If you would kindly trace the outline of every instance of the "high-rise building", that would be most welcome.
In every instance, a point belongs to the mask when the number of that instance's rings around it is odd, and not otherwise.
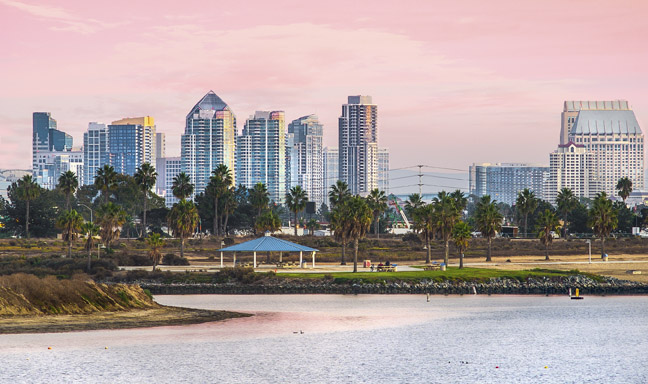
[[[339,153],[338,148],[331,148],[325,147],[323,150],[323,191],[322,193],[328,206],[328,192],[330,191],[330,187],[334,184],[339,180]]]
[[[385,192],[388,196],[389,192],[389,172],[390,168],[389,161],[389,150],[386,148],[378,148],[378,157],[377,161],[378,165],[378,189]]]
[[[563,188],[569,188],[576,197],[594,198],[599,189],[597,185],[594,184],[590,173],[592,168],[591,163],[592,158],[591,153],[587,151],[584,145],[569,142],[564,145],[559,145],[557,150],[550,154],[550,177],[545,197],[548,202],[555,205],[558,192]]]
[[[156,146],[155,141],[156,135],[154,121],[153,117],[148,116],[144,117],[132,118],[127,118],[112,122],[108,127],[108,140],[109,162],[114,168],[116,172],[129,175],[134,175],[138,167],[142,164],[147,162],[151,164],[155,164],[155,150]]]
[[[236,175],[236,117],[228,105],[211,90],[190,110],[186,118],[185,132],[181,139],[181,147],[182,169],[191,179],[195,186],[195,193],[201,193],[208,184],[212,171],[220,164],[226,165],[231,171],[235,184],[237,184]]]
[[[323,126],[319,121],[317,115],[307,115],[292,121],[288,126],[289,143],[288,147],[290,151],[290,168],[289,186],[300,185],[308,194],[309,201],[314,201],[318,206],[325,201],[325,197],[322,192],[324,184],[323,177]]]
[[[71,136],[57,129],[57,124],[56,120],[52,118],[50,112],[33,112],[32,163],[32,169],[34,180],[42,186],[48,188],[51,184],[50,180],[56,176],[52,173],[54,168],[52,162],[56,152],[64,152],[72,150],[73,140]]]
[[[35,181],[43,188],[52,190],[56,188],[60,175],[68,171],[74,172],[77,176],[80,184],[83,179],[83,162],[84,152],[79,148],[68,151],[44,151],[38,152],[36,158],[37,164]]]
[[[241,134],[237,139],[237,182],[251,189],[257,183],[262,183],[266,185],[272,201],[283,203],[286,192],[286,140],[285,119],[283,111],[257,111],[254,115],[249,117]]]
[[[569,134],[573,126],[580,111],[585,110],[607,111],[622,110],[629,110],[628,102],[623,100],[613,100],[611,101],[565,101],[561,115],[560,145],[566,145],[569,141]]]
[[[511,205],[515,204],[519,192],[526,188],[531,189],[537,198],[544,199],[544,185],[548,183],[550,171],[550,167],[534,164],[508,163],[483,163],[471,165],[469,169],[469,193],[481,197],[485,195],[490,195],[492,199]]]
[[[158,158],[156,161],[156,170],[158,174],[156,182],[156,194],[164,198],[166,207],[170,208],[179,201],[173,194],[172,190],[173,180],[182,170],[182,162],[180,157],[167,157],[165,158]]]
[[[339,178],[348,183],[351,193],[366,196],[370,191],[378,186],[378,166],[377,162],[378,142],[377,115],[377,105],[373,104],[371,96],[348,96],[348,103],[342,105],[342,114],[339,120]]]
[[[587,109],[581,106],[577,113],[569,130],[568,141],[578,145],[583,145],[586,152],[591,153],[590,188],[596,186],[595,192],[605,191],[609,196],[617,196],[616,185],[619,179],[627,177],[632,181],[634,190],[644,190],[644,137],[634,113],[629,107],[627,101],[568,102],[564,103],[567,110],[572,104],[587,105]]]
[[[84,134],[84,143],[83,147],[84,155],[84,162],[83,179],[81,185],[86,185],[93,184],[98,169],[102,168],[105,164],[109,164],[108,131],[106,124],[94,122],[89,122],[88,129]]]
[[[155,145],[156,145],[155,155],[156,159],[158,158],[162,158],[166,157],[166,144],[165,133],[159,132],[157,132],[156,135]]]

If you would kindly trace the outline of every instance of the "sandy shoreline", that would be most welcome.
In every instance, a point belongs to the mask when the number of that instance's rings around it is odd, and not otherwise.
[[[41,333],[54,333],[93,330],[141,328],[148,327],[195,324],[209,322],[220,321],[232,318],[246,317],[252,315],[236,312],[205,310],[175,307],[161,306],[159,308],[141,309],[113,312],[100,312],[89,314],[32,316],[0,316],[0,334]]]

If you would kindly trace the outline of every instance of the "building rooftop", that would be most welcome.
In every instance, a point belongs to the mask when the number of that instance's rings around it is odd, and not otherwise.
[[[606,101],[564,101],[564,112],[587,110],[629,110],[629,103],[625,100],[610,100]]]
[[[212,110],[216,111],[228,109],[229,111],[229,106],[217,95],[211,90],[192,108],[188,115],[188,118],[193,115],[196,111],[201,110]]]
[[[603,134],[607,135],[618,134],[642,134],[642,133],[634,113],[632,110],[581,110],[578,115],[574,124],[570,131],[570,135],[575,134]]]

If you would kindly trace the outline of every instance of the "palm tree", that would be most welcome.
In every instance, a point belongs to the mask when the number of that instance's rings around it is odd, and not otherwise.
[[[95,236],[98,236],[99,232],[99,227],[95,224],[90,222],[86,222],[81,225],[80,232],[85,236],[85,240],[84,247],[88,254],[88,258],[87,271],[89,274],[91,267],[91,252],[94,247],[95,243]]]
[[[63,233],[63,239],[68,242],[68,257],[71,258],[71,254],[72,242],[79,231],[83,222],[83,217],[75,210],[69,210],[71,211],[66,211],[57,219],[56,224],[58,228],[62,229]]]
[[[193,234],[199,222],[199,216],[198,211],[193,202],[182,199],[177,203],[175,203],[168,216],[168,223],[171,228],[175,236],[180,237],[181,241],[181,257],[184,257],[184,251],[185,239]]]
[[[61,174],[59,178],[57,187],[65,194],[66,198],[66,210],[70,210],[70,200],[71,196],[75,193],[78,187],[78,180],[77,176],[74,172],[70,171],[65,171],[67,172]]]
[[[97,189],[101,190],[104,197],[104,203],[108,203],[110,191],[115,189],[117,186],[117,174],[112,166],[105,164],[103,167],[98,169],[96,175],[94,179],[94,183]]]
[[[175,197],[181,200],[184,200],[188,197],[193,194],[194,186],[191,182],[190,177],[186,173],[182,172],[174,176],[172,183],[172,192]]]
[[[224,196],[225,203],[224,206],[224,216],[225,214],[224,221],[222,227],[222,231],[225,236],[227,233],[227,228],[228,224],[229,216],[233,214],[238,206],[238,201],[236,195],[238,190],[233,185]]]
[[[147,236],[147,224],[146,226],[147,204],[148,200],[151,189],[155,186],[156,180],[158,175],[155,169],[150,163],[146,162],[139,167],[134,175],[135,180],[137,183],[140,189],[144,194],[143,215],[142,232],[142,236],[145,237]]]
[[[567,231],[568,219],[569,215],[578,205],[578,201],[574,195],[571,189],[567,188],[562,188],[558,193],[556,198],[556,202],[557,208],[560,213],[563,220],[563,238],[567,238]]]
[[[485,195],[478,201],[475,217],[475,221],[478,228],[482,235],[488,239],[488,248],[486,261],[488,262],[492,261],[492,238],[496,236],[497,232],[501,229],[501,224],[503,217],[499,211],[496,204],[496,200],[491,201],[490,195]]]
[[[212,176],[210,177],[210,181],[207,187],[210,191],[214,199],[214,209],[213,232],[213,236],[219,236],[220,234],[219,222],[220,218],[218,210],[220,199],[224,198],[228,192],[233,182],[231,172],[227,166],[223,164],[219,164],[212,172]]]
[[[29,226],[30,206],[30,202],[38,198],[41,192],[41,187],[33,180],[31,175],[25,175],[14,184],[13,186],[19,200],[25,201],[26,205],[25,232],[27,238],[29,238]]]
[[[147,239],[147,243],[150,248],[149,255],[153,261],[153,266],[152,271],[154,272],[160,260],[161,256],[161,250],[164,245],[164,240],[159,233],[154,233],[149,237]]]
[[[594,231],[595,235],[601,239],[601,256],[605,256],[605,240],[618,225],[618,220],[617,213],[613,206],[612,201],[608,199],[605,192],[600,192],[592,202],[592,207],[589,212],[590,220],[590,224]]]
[[[404,209],[407,215],[411,218],[416,210],[417,209],[425,205],[425,204],[420,194],[415,193],[410,195],[405,203],[405,205]]]
[[[314,231],[320,228],[320,226],[316,219],[311,218],[306,225],[306,227],[309,231],[310,235],[312,236],[314,235]]]
[[[436,226],[439,231],[445,247],[444,263],[447,266],[449,262],[449,243],[455,223],[460,218],[460,214],[455,205],[455,200],[444,191],[440,191],[434,201],[435,218],[437,222]]]
[[[126,221],[126,212],[120,207],[114,203],[110,202],[100,206],[97,212],[97,221],[100,227],[100,235],[107,248],[110,248],[112,241],[119,238],[121,232],[121,228]]]
[[[549,247],[553,240],[553,236],[552,232],[557,230],[560,226],[559,221],[555,213],[548,209],[546,209],[538,218],[537,224],[538,236],[545,247],[545,259],[546,261],[550,260],[549,255]]]
[[[346,227],[348,234],[348,238],[353,241],[354,247],[354,264],[353,273],[357,272],[357,264],[358,256],[359,240],[365,237],[371,224],[372,218],[372,212],[365,199],[357,195],[348,199],[344,204],[346,206],[344,219],[347,223]]]
[[[331,210],[335,208],[338,205],[345,201],[351,197],[351,193],[346,182],[339,180],[334,184],[330,186],[330,190],[328,194],[330,205]]]
[[[468,203],[468,199],[462,191],[458,189],[448,195],[454,200],[455,206],[458,211],[461,216],[466,209]]]
[[[469,242],[472,236],[470,227],[465,221],[460,221],[456,223],[452,232],[452,238],[456,247],[459,251],[460,255],[460,263],[459,268],[462,269],[463,268],[464,254],[467,249],[469,245]]]
[[[626,200],[629,196],[633,190],[633,185],[631,180],[627,177],[622,177],[618,182],[616,186],[617,192],[618,190],[618,195],[623,199],[624,205],[626,201]]]
[[[253,188],[249,190],[249,199],[250,203],[257,211],[257,219],[261,214],[263,209],[267,209],[269,202],[270,202],[269,193],[265,184],[261,183],[256,183]]]
[[[347,227],[348,223],[345,219],[346,211],[346,204],[345,204],[347,200],[343,200],[342,202],[336,204],[335,208],[332,209],[330,213],[330,228],[333,232],[334,238],[341,243],[342,250],[341,255],[341,265],[346,265],[346,248],[348,241],[348,234]]]
[[[374,227],[374,232],[379,239],[379,222],[380,217],[387,209],[387,203],[388,199],[384,192],[376,188],[376,189],[371,190],[370,194],[367,197],[367,202],[371,210],[372,210]]]
[[[289,192],[285,196],[285,201],[286,205],[289,209],[294,215],[294,235],[297,236],[297,228],[298,224],[297,220],[297,216],[306,206],[308,199],[307,192],[301,188],[301,186],[297,185],[289,190]]]
[[[438,223],[434,204],[426,204],[417,208],[412,211],[412,216],[414,223],[413,229],[417,232],[421,232],[423,233],[426,249],[426,264],[431,263],[431,246],[430,241],[437,228],[437,223]]]
[[[281,228],[281,221],[277,214],[271,210],[268,210],[260,215],[257,219],[255,223],[255,229],[257,233],[261,233],[268,232],[273,233],[277,231]]]
[[[537,207],[539,202],[534,193],[527,188],[526,188],[519,192],[516,203],[516,208],[520,214],[524,216],[524,236],[527,237],[528,235],[528,214],[534,212]]]

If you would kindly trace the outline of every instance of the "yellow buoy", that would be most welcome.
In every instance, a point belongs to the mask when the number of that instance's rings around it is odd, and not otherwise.
[[[547,366],[543,367],[546,369],[549,367]]]
[[[52,348],[53,347],[48,347],[48,350],[51,350]]]

